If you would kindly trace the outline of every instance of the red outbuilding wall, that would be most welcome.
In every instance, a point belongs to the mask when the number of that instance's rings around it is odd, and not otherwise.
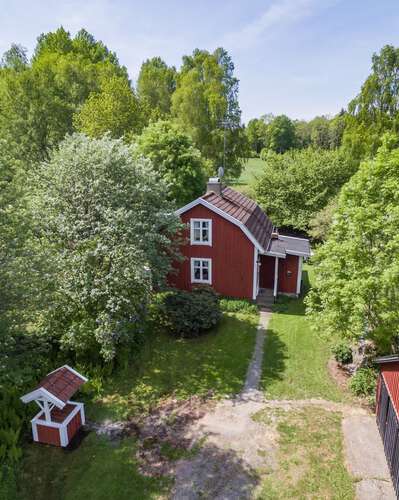
[[[67,425],[67,429],[68,441],[69,443],[78,431],[82,424],[81,415],[80,410],[72,419]]]
[[[170,284],[181,289],[192,290],[190,259],[193,257],[212,258],[212,286],[218,293],[227,296],[252,299],[253,287],[254,245],[246,236],[240,228],[202,205],[197,205],[181,215],[181,220],[189,226],[191,218],[212,219],[212,246],[200,245],[190,245],[189,234],[189,228],[185,233],[187,244],[181,247],[181,251],[185,258],[184,262],[176,264],[178,274],[170,277]]]
[[[299,257],[287,254],[285,259],[279,259],[278,286],[278,292],[285,293],[290,293],[295,294],[296,292],[299,261]]]
[[[57,446],[61,446],[60,435],[60,429],[53,427],[49,427],[45,425],[37,424],[38,441],[42,443],[49,444]]]

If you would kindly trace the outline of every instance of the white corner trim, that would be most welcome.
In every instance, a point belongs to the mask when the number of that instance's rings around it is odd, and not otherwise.
[[[61,447],[66,447],[68,444],[68,437],[67,428],[66,426],[62,426],[60,429],[60,441]]]
[[[191,218],[190,221],[190,244],[193,245],[197,245],[212,246],[212,219],[196,218]],[[195,241],[194,238],[194,223],[196,222],[200,222],[200,228],[201,240],[202,238],[202,223],[207,221],[208,225],[208,241]]]
[[[278,293],[278,274],[279,258],[277,257],[275,257],[275,261],[274,280],[274,286],[273,293],[274,297],[276,297]]]
[[[297,281],[297,285],[296,290],[297,295],[299,295],[301,290],[302,272],[302,265],[303,257],[299,255],[298,260]]]
[[[212,204],[201,198],[199,198],[179,209],[175,211],[175,215],[180,215],[185,212],[198,205],[201,205],[205,207],[229,221],[231,222],[240,228],[251,242],[254,244],[260,253],[264,253],[264,250],[259,243],[245,226],[237,219],[229,215]]]
[[[191,257],[190,261],[191,277],[191,283],[206,284],[212,285],[212,259],[208,258],[198,257]],[[195,279],[194,274],[194,261],[197,261],[195,260],[203,261],[207,261],[208,263],[208,272],[209,280]]]
[[[32,436],[34,441],[37,442],[39,441],[38,434],[38,432],[36,422],[33,422],[32,420]]]
[[[258,274],[259,270],[258,261],[258,251],[256,247],[254,245],[254,250],[253,277],[253,286],[252,299],[255,300],[257,296],[258,290],[257,291],[258,285]]]

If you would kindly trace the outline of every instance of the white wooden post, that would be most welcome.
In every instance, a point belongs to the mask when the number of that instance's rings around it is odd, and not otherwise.
[[[44,407],[45,419],[47,422],[51,422],[51,417],[49,405],[48,401],[44,401]]]
[[[303,258],[304,257],[300,256],[298,258],[298,270],[297,281],[296,294],[299,295],[301,291],[302,272],[302,266]]]
[[[254,258],[253,267],[253,288],[252,297],[255,301],[258,293],[258,251],[256,247],[254,245],[254,253],[253,260]]]
[[[278,289],[278,272],[279,258],[277,257],[275,257],[275,263],[274,282],[274,287],[273,294],[275,298],[277,297]]]

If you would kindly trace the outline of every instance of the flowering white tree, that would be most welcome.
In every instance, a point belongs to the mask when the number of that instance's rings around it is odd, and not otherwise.
[[[44,325],[50,335],[58,337],[63,348],[71,351],[77,356],[95,361],[99,353],[107,362],[115,357],[118,346],[134,342],[137,333],[142,328],[152,288],[162,286],[171,267],[172,261],[178,257],[178,242],[175,236],[182,225],[165,200],[166,187],[145,160],[135,158],[130,148],[121,141],[109,138],[90,139],[83,135],[76,134],[65,139],[47,162],[43,164],[35,176],[32,204],[36,238],[34,243],[37,250],[46,261],[46,273],[42,280],[47,290],[47,304]]]

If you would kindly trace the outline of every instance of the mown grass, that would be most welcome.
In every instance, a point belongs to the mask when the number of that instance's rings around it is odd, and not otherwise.
[[[166,334],[154,334],[148,341],[136,363],[127,369],[115,374],[106,384],[98,396],[86,402],[86,414],[89,419],[98,421],[106,419],[116,420],[125,419],[146,411],[164,397],[173,395],[180,399],[196,394],[202,395],[212,390],[214,397],[233,394],[240,391],[244,382],[247,368],[254,346],[258,316],[256,309],[247,306],[244,312],[225,313],[219,326],[201,337],[189,340],[178,340]],[[137,444],[134,438],[127,438],[114,444],[91,432],[76,450],[68,451],[53,447],[35,444],[25,445],[20,484],[20,500],[60,500],[151,499],[167,497],[171,482],[169,478],[147,478],[139,473],[135,456]],[[186,456],[187,451],[165,446],[162,450],[163,455],[172,460]]]
[[[279,411],[277,415],[277,429],[279,433],[278,468],[263,481],[259,499],[266,500],[288,499],[292,498],[354,499],[354,484],[344,464],[342,443],[341,424],[341,414],[314,407],[307,407],[303,409],[283,412]],[[270,422],[270,409],[257,416],[259,420],[266,419],[265,423]]]
[[[87,415],[94,420],[112,419],[124,419],[147,410],[162,398],[172,395],[182,399],[194,395],[204,395],[211,391],[215,397],[235,394],[241,390],[254,346],[258,314],[250,310],[246,314],[238,313],[225,314],[219,326],[203,336],[193,339],[176,339],[164,333],[152,335],[136,363],[127,369],[115,375],[105,386],[102,394],[87,405]]]
[[[231,186],[236,190],[241,191],[248,195],[253,195],[253,187],[257,180],[261,175],[264,168],[265,162],[259,158],[249,158],[245,164],[241,174],[239,178],[231,182]]]
[[[136,442],[134,438],[127,438],[116,444],[90,433],[82,442],[79,448],[72,451],[68,451],[53,447],[33,444],[25,449],[24,467],[20,482],[20,500],[31,500],[107,500],[111,499],[128,500],[133,498],[142,499],[155,499],[167,494],[171,484],[170,479],[145,477],[138,472],[135,456],[136,448]]]
[[[328,373],[327,366],[328,359],[331,355],[330,347],[325,339],[321,338],[312,328],[311,321],[305,314],[305,306],[302,298],[298,299],[280,298],[276,306],[268,328],[265,349],[261,386],[268,399],[301,399],[318,397],[340,402],[348,398],[331,378]],[[311,280],[311,266],[305,266],[304,278],[306,288]]]

